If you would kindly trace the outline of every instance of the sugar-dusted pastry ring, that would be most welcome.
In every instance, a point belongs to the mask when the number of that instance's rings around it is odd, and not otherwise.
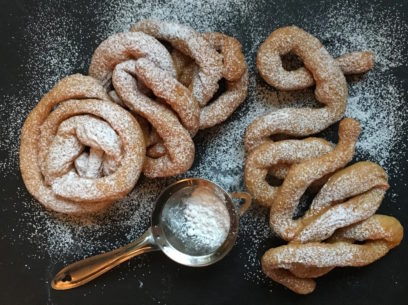
[[[226,120],[246,98],[248,87],[248,74],[246,66],[241,44],[234,38],[221,33],[212,32],[201,34],[210,44],[214,48],[223,56],[223,77],[227,80],[226,85],[226,91],[217,98],[201,108],[199,129],[203,129],[212,127]],[[193,59],[174,48],[172,54],[173,61],[176,69],[178,80],[185,86],[189,87],[194,77],[194,72],[198,68]],[[156,158],[165,154],[166,150],[159,138],[156,144],[148,148],[147,156]]]
[[[244,56],[242,52],[242,47],[239,41],[233,37],[228,36],[224,34],[215,32],[210,32],[201,34],[223,57],[223,77],[227,80],[226,91],[208,105],[204,106],[201,110],[200,119],[200,129],[205,129],[216,125],[226,120],[247,97],[248,83],[248,72],[247,70]]]
[[[192,58],[199,67],[194,76],[190,88],[194,97],[202,108],[213,96],[218,88],[218,82],[222,76],[222,56],[216,52],[202,36],[190,27],[170,22],[154,20],[143,20],[131,26],[130,31],[135,32],[142,32],[150,35],[160,40],[167,41],[176,49]]]
[[[384,256],[393,248],[398,246],[403,236],[403,229],[398,220],[393,217],[376,214],[367,219],[336,231],[327,243],[319,242],[310,242],[305,244],[292,242],[286,245],[270,249],[262,256],[262,269],[264,273],[275,281],[285,286],[298,294],[308,294],[314,291],[316,286],[314,278],[324,275],[335,267],[360,267],[370,264]],[[364,244],[354,244],[355,241],[364,242]]]
[[[142,132],[137,122],[132,115],[119,106],[109,101],[104,89],[96,80],[90,77],[77,74],[62,79],[51,91],[47,93],[30,113],[23,126],[21,135],[20,156],[20,168],[25,185],[30,193],[47,208],[59,212],[74,214],[80,214],[96,212],[104,208],[113,201],[123,197],[134,187],[140,175],[143,166],[145,155],[145,145]],[[45,183],[46,178],[39,162],[39,152],[46,150],[52,145],[54,137],[58,130],[59,123],[71,117],[84,115],[89,114],[108,123],[120,138],[122,154],[119,166],[114,173],[104,177],[93,179],[80,177],[75,174],[64,182],[66,188],[60,189],[59,195],[55,193],[55,189]],[[45,135],[48,139],[40,139],[41,135]],[[39,148],[39,143],[44,146]]]
[[[335,267],[354,266],[363,266],[371,263],[385,255],[388,251],[400,243],[403,232],[401,225],[395,218],[381,215],[374,215],[381,203],[388,187],[387,175],[379,165],[371,162],[360,162],[340,170],[331,176],[316,196],[303,217],[293,220],[294,211],[303,193],[312,182],[341,168],[351,160],[358,135],[360,131],[358,123],[351,119],[345,119],[340,122],[339,133],[339,143],[333,150],[319,157],[303,161],[291,166],[279,191],[272,202],[270,213],[270,224],[273,231],[290,244],[267,250],[262,259],[262,269],[268,276],[297,293],[304,294],[311,293],[315,288],[314,278],[324,275]],[[355,241],[366,242],[360,245],[354,244]]]
[[[190,168],[194,160],[194,155],[195,151],[194,144],[189,133],[181,124],[177,116],[169,109],[165,106],[151,99],[139,91],[136,81],[134,77],[137,73],[138,67],[138,61],[132,60],[128,60],[116,65],[112,77],[112,82],[117,94],[131,111],[146,119],[152,126],[160,137],[166,150],[166,154],[162,155],[157,158],[147,157],[144,166],[143,173],[149,178],[171,176],[185,172]]]
[[[292,136],[306,136],[320,132],[343,117],[345,112],[348,94],[347,84],[342,71],[317,38],[297,27],[291,26],[277,29],[268,37],[258,50],[257,61],[257,67],[262,77],[272,84],[286,83],[291,84],[297,81],[296,74],[285,70],[282,65],[281,55],[292,52],[299,56],[302,60],[306,69],[312,74],[316,84],[315,94],[317,100],[326,106],[321,108],[281,109],[255,119],[248,127],[245,134],[245,146],[247,150],[251,150],[273,134],[284,134]]]
[[[270,215],[270,223],[272,230],[282,238],[286,240],[292,240],[299,229],[303,224],[301,219],[294,220],[293,215],[296,208],[302,195],[311,184],[312,182],[321,178],[328,174],[332,173],[345,166],[353,158],[355,146],[360,132],[360,127],[358,122],[352,119],[346,118],[341,121],[339,127],[339,142],[333,150],[319,157],[308,160],[302,162],[291,166],[271,206]]]
[[[269,170],[280,166],[280,170],[284,164],[285,168],[293,164],[301,162],[305,160],[315,158],[325,154],[333,150],[333,145],[325,140],[318,138],[307,138],[303,140],[288,140],[276,142],[268,141],[260,145],[248,154],[245,163],[245,184],[247,189],[258,203],[267,206],[271,206],[275,197],[280,187],[276,186],[271,186],[266,180],[267,175]],[[284,178],[285,174],[276,178]]]
[[[140,32],[126,32],[124,33],[118,33],[110,36],[99,45],[95,50],[93,54],[89,68],[89,75],[99,80],[107,87],[111,82],[112,73],[116,65],[129,59],[146,58],[162,69],[167,71],[176,77],[176,73],[171,56],[163,45],[153,37]]]

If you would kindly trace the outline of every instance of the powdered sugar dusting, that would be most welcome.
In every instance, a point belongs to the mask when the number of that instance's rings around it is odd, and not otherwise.
[[[309,30],[320,38],[326,47],[333,56],[339,56],[347,52],[358,50],[371,50],[375,55],[375,61],[374,70],[366,75],[361,79],[354,77],[349,77],[349,100],[346,112],[346,116],[355,118],[361,122],[362,133],[357,144],[357,159],[361,160],[368,159],[375,161],[385,168],[390,176],[400,175],[402,168],[398,168],[395,161],[400,153],[407,150],[405,131],[407,127],[408,111],[403,111],[406,98],[403,94],[403,82],[395,75],[394,68],[398,68],[407,63],[407,55],[405,43],[408,31],[408,25],[403,21],[401,11],[396,7],[390,7],[389,10],[378,9],[376,2],[366,7],[364,17],[359,9],[360,4],[352,1],[346,1],[346,3],[337,4],[327,12],[327,19],[325,26],[319,23],[310,23],[305,21]]]
[[[4,177],[11,175],[19,175],[18,166],[18,153],[20,142],[20,130],[27,114],[28,114],[27,105],[29,105],[29,101],[25,97],[9,96],[7,95],[2,98],[4,100],[0,104],[0,113],[4,115],[8,113],[9,118],[13,118],[10,122],[6,117],[1,120],[0,124],[2,132],[2,136],[0,139],[0,150],[5,152],[3,156],[4,159],[0,160],[0,174]]]
[[[198,187],[193,190],[189,188],[181,190],[170,197],[162,213],[162,219],[164,226],[164,231],[171,244],[182,252],[192,255],[202,255],[211,253],[218,249],[223,243],[227,237],[230,227],[230,217],[223,199],[214,194],[212,190],[204,187]]]
[[[392,178],[399,180],[405,169],[397,167],[397,161],[403,159],[407,149],[405,130],[407,126],[406,89],[393,71],[408,62],[404,43],[407,39],[407,25],[396,8],[390,4],[388,9],[377,10],[374,1],[356,17],[357,4],[352,1],[345,1],[328,9],[323,4],[319,18],[310,18],[309,10],[298,10],[299,16],[293,16],[290,10],[270,11],[273,21],[269,23],[260,23],[259,4],[251,1],[198,1],[192,0],[160,2],[135,0],[122,0],[114,2],[107,1],[101,6],[99,2],[91,5],[95,19],[97,31],[85,27],[79,20],[76,24],[68,17],[56,19],[52,6],[40,5],[27,22],[26,40],[22,42],[29,52],[25,69],[28,82],[18,85],[27,89],[17,96],[4,96],[1,105],[1,113],[8,111],[8,117],[0,123],[4,134],[0,142],[0,150],[5,151],[6,159],[0,161],[0,171],[3,176],[15,179],[19,176],[18,167],[19,132],[23,122],[29,111],[43,95],[61,78],[76,71],[86,72],[93,50],[89,49],[88,40],[95,47],[109,35],[129,29],[131,24],[145,18],[165,19],[187,24],[200,31],[222,31],[237,38],[243,43],[246,60],[249,65],[249,83],[248,98],[227,122],[208,130],[200,132],[194,139],[197,152],[193,167],[185,176],[198,176],[210,179],[230,191],[243,189],[243,169],[245,154],[242,140],[246,126],[254,119],[265,112],[284,107],[316,106],[312,89],[290,93],[279,92],[264,83],[257,74],[255,67],[255,56],[260,43],[278,26],[295,23],[320,39],[332,55],[336,57],[347,52],[366,49],[374,51],[376,58],[375,69],[360,79],[349,82],[349,100],[346,114],[360,120],[363,130],[357,148],[357,158],[380,162]],[[16,187],[17,197],[13,208],[24,204],[25,212],[20,216],[20,236],[9,235],[11,242],[30,241],[36,245],[38,252],[32,255],[50,258],[55,261],[66,261],[109,250],[129,242],[141,235],[148,226],[155,198],[163,188],[177,178],[150,180],[142,177],[131,194],[125,199],[116,203],[103,215],[86,221],[69,219],[47,212],[34,200],[29,197],[23,187]],[[253,206],[241,220],[238,254],[245,269],[244,277],[255,283],[263,283],[266,279],[260,268],[260,258],[266,250],[272,234],[268,224],[267,209]],[[391,189],[391,200],[398,203],[398,198]],[[81,39],[74,39],[77,32]]]
[[[376,68],[384,72],[402,65],[408,60],[405,43],[405,36],[408,29],[408,24],[404,23],[402,12],[397,6],[388,9],[378,8],[378,4],[374,2],[365,8],[363,14],[361,8],[364,4],[349,0],[344,2],[336,4],[329,10],[324,12],[327,14],[327,22],[323,28],[319,22],[315,23],[310,23],[305,20],[308,30],[315,31],[320,34],[320,38],[328,49],[334,56],[338,56],[347,52],[358,50],[370,50],[374,52],[375,56],[375,64]],[[329,41],[329,44],[325,44],[324,41]]]
[[[375,161],[385,168],[390,176],[396,176],[401,169],[398,166],[395,161],[400,153],[407,150],[407,142],[404,141],[408,115],[407,111],[401,111],[405,99],[402,93],[402,85],[395,76],[386,76],[391,83],[380,85],[384,81],[379,77],[369,77],[372,75],[367,75],[366,79],[362,82],[353,83],[350,89],[350,96],[346,116],[352,117],[358,119],[361,124],[362,129],[362,133],[357,144],[357,159],[362,160],[367,159]]]

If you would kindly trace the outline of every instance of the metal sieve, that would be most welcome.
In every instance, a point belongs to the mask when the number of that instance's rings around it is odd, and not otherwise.
[[[137,240],[127,245],[112,251],[87,258],[74,263],[67,266],[57,273],[51,282],[52,289],[61,290],[66,290],[80,286],[98,277],[118,265],[138,255],[149,252],[160,250],[166,254],[172,260],[183,265],[194,267],[201,267],[210,265],[215,263],[224,257],[231,249],[235,243],[237,237],[239,224],[239,217],[242,216],[251,204],[251,198],[249,194],[244,192],[234,192],[230,194],[216,184],[206,179],[194,178],[188,178],[176,182],[167,187],[159,196],[152,214],[151,223],[151,227]],[[173,198],[179,194],[183,196],[190,194],[193,190],[202,187],[208,189],[224,203],[228,212],[230,224],[228,233],[223,243],[217,248],[205,253],[193,253],[187,250],[180,244],[180,240],[175,241],[169,233],[165,222],[163,222],[167,208]],[[241,201],[239,208],[234,205],[233,199],[240,199]]]

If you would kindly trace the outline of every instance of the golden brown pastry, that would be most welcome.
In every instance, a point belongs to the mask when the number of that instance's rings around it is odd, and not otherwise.
[[[226,120],[242,103],[245,99],[247,95],[248,85],[248,74],[243,53],[242,52],[242,47],[238,40],[234,38],[221,33],[213,32],[201,34],[210,44],[214,48],[223,56],[223,66],[222,75],[226,82],[226,91],[208,105],[202,106],[200,116],[200,129],[205,129],[216,125]],[[172,52],[172,56],[176,69],[179,81],[190,88],[195,72],[198,68],[193,59],[183,53],[175,48]]]
[[[143,172],[147,177],[163,177],[170,176],[185,172],[190,168],[193,162],[195,150],[191,135],[197,132],[199,125],[199,107],[197,102],[193,99],[190,91],[177,81],[175,69],[170,55],[166,48],[154,38],[141,32],[116,34],[103,41],[94,52],[89,70],[90,75],[108,83],[112,83],[115,93],[123,104],[127,106],[132,112],[145,119],[150,125],[146,133],[153,127],[155,136],[148,135],[148,146],[155,145],[154,140],[159,139],[163,141],[162,154],[154,157],[148,155]],[[156,101],[147,93],[151,89],[161,102]],[[178,116],[166,106],[168,105],[177,112],[181,118],[181,123]]]
[[[295,26],[290,26],[277,29],[271,33],[258,50],[257,59],[257,67],[260,74],[267,83],[280,90],[290,90],[303,89],[311,86],[315,83],[316,87],[315,92],[316,100],[326,106],[321,108],[288,108],[275,111],[257,118],[248,127],[245,134],[245,147],[249,151],[265,141],[272,135],[281,134],[298,137],[308,136],[320,132],[341,119],[345,112],[348,95],[348,91],[344,73],[352,74],[366,71],[372,68],[375,56],[370,52],[357,52],[346,54],[335,60],[329,54],[319,40],[303,30]],[[283,68],[281,56],[291,52],[295,54],[304,62],[304,67],[289,72]]]
[[[145,144],[142,131],[133,116],[121,107],[111,102],[100,83],[91,77],[78,74],[63,78],[50,92],[48,92],[28,116],[22,129],[20,152],[20,168],[24,182],[29,192],[46,207],[55,211],[73,214],[81,214],[99,211],[115,200],[123,197],[132,190],[141,173],[145,157]],[[88,153],[86,147],[90,148]]]
[[[402,225],[395,218],[382,215],[374,215],[381,203],[388,187],[387,175],[379,165],[371,162],[360,162],[342,169],[352,158],[356,142],[360,131],[358,123],[351,119],[345,119],[340,122],[339,133],[339,142],[333,150],[321,156],[305,160],[291,166],[283,182],[271,204],[270,217],[270,224],[273,231],[289,244],[268,250],[262,258],[262,269],[268,276],[297,293],[304,294],[311,293],[316,288],[314,278],[324,275],[335,267],[356,266],[365,266],[384,256],[388,251],[399,244],[403,235]],[[315,181],[336,171],[322,187],[304,216],[293,220],[294,212],[304,191]]]
[[[244,175],[246,188],[252,195],[254,200],[260,204],[266,206],[271,206],[280,187],[270,185],[266,180],[268,173],[281,180],[284,180],[291,165],[300,162],[323,155],[333,150],[333,145],[325,140],[318,138],[307,138],[303,140],[287,140],[275,142],[269,140],[260,145],[249,153],[245,161]]]
[[[149,20],[143,20],[131,26],[130,32],[142,32],[161,40],[167,41],[176,49],[188,56],[192,58],[199,67],[194,75],[191,86],[192,94],[202,108],[212,97],[218,88],[218,81],[221,79],[223,66],[222,62],[223,58],[201,35],[191,28],[187,26],[175,23],[148,19]]]

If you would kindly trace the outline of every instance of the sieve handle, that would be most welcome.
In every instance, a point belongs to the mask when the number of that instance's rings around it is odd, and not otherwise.
[[[245,201],[240,205],[239,213],[239,216],[242,217],[251,205],[252,199],[250,194],[245,192],[233,192],[230,194],[233,199],[240,199]]]
[[[112,251],[87,258],[74,263],[67,266],[57,273],[51,282],[52,288],[58,290],[66,290],[80,286],[96,278],[110,270],[116,266],[138,255],[149,252],[154,251],[159,249],[156,245],[153,237],[151,228],[149,228],[139,239],[127,245]]]

